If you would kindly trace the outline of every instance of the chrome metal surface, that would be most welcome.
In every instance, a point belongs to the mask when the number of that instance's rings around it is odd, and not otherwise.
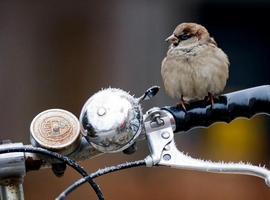
[[[160,159],[161,159],[161,155],[165,147],[172,139],[174,135],[171,126],[171,119],[167,112],[159,109],[160,108],[154,108],[149,112],[145,119],[144,124],[147,139],[149,148],[150,150],[150,154],[151,155],[146,158],[146,162],[147,166],[152,166],[158,163],[159,163]],[[162,121],[163,123],[159,122]],[[158,141],[160,142],[155,142]]]
[[[153,86],[148,89],[146,91],[142,96],[137,99],[139,103],[140,102],[141,102],[145,100],[149,100],[157,94],[160,88],[159,86]]]
[[[145,158],[148,167],[155,165],[161,165],[176,168],[194,170],[201,171],[218,173],[241,174],[256,176],[264,179],[267,185],[270,187],[270,171],[266,168],[243,163],[232,163],[218,162],[206,161],[198,159],[193,158],[189,156],[178,150],[175,144],[173,134],[173,129],[171,126],[170,121],[168,116],[160,114],[159,120],[163,121],[165,123],[161,125],[156,125],[157,121],[154,117],[159,112],[157,108],[152,112],[150,112],[146,119],[152,119],[150,120],[146,120],[145,125],[146,134],[149,147],[151,154]],[[170,136],[168,137],[164,137],[164,134]]]
[[[169,143],[170,150],[166,151],[165,149],[161,154],[161,158],[158,164],[159,165],[169,166],[175,168],[193,170],[209,172],[217,173],[240,174],[250,175],[259,177],[264,179],[267,185],[270,187],[270,171],[266,168],[243,163],[232,163],[218,162],[206,161],[198,159],[193,158],[189,156],[178,150],[176,146],[175,147],[174,139]],[[168,154],[170,157],[170,159],[168,159]]]
[[[24,199],[22,183],[23,181],[23,177],[24,177],[26,173],[25,162],[25,158],[24,153],[14,153],[0,154],[0,199],[3,200],[22,200]],[[0,149],[4,148],[21,147],[24,145],[21,143],[6,143],[8,144],[4,144],[0,145]]]
[[[2,179],[12,177],[20,177],[24,176],[26,172],[25,165],[25,160],[24,153],[19,153],[12,153],[4,154],[0,154],[0,179]],[[3,148],[21,147],[24,145],[21,143],[12,143],[8,144],[4,144],[0,145],[0,149]]]
[[[81,143],[79,146],[75,151],[68,155],[68,157],[74,160],[79,161],[83,161],[88,159],[92,159],[98,156],[103,154],[104,153],[99,151],[86,141],[85,137],[81,139]],[[53,158],[49,158],[48,156],[44,156],[34,153],[25,153],[26,163],[30,162],[31,165],[38,165],[35,167],[39,169],[46,168],[50,168],[52,164],[57,163],[59,163],[59,161]],[[24,145],[27,146],[32,146],[30,145]]]
[[[13,178],[6,180],[7,182],[7,184],[3,185],[0,186],[0,199],[3,200],[24,200],[24,196],[22,183],[22,179],[20,178]]]
[[[154,107],[150,109],[149,109],[143,117],[144,117],[144,124],[146,122],[156,123],[154,122],[158,123],[156,124],[157,126],[161,125],[162,121],[162,118],[166,117],[167,121],[168,119],[169,125],[174,131],[176,127],[174,116],[173,118],[173,116],[169,111],[161,109],[158,107]]]
[[[121,151],[127,148],[132,145],[137,137],[141,133],[142,127],[142,119],[143,117],[140,105],[137,98],[135,98],[128,93],[122,90],[113,88],[109,88],[100,91],[93,95],[85,104],[82,109],[80,117],[81,129],[83,134],[90,143],[92,145],[99,151],[108,153]]]

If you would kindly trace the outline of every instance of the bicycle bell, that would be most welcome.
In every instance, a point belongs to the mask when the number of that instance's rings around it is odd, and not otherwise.
[[[146,91],[140,98],[136,98],[123,90],[114,88],[109,88],[101,90],[88,99],[84,105],[81,112],[80,117],[81,129],[82,133],[90,144],[94,146],[98,151],[109,153],[118,152],[126,149],[132,145],[135,141],[135,140],[141,132],[142,128],[143,117],[142,110],[140,105],[141,101],[149,99],[154,96],[159,90],[159,86],[153,86]]]
[[[59,109],[49,109],[38,114],[32,121],[30,127],[30,139],[32,145],[48,149],[62,154],[67,155],[74,151],[79,146],[81,137],[79,119],[71,113],[65,110]]]

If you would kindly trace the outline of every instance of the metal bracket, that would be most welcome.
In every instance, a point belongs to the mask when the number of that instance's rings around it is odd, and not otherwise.
[[[23,184],[23,179],[26,173],[25,162],[25,158],[24,153],[17,152],[19,153],[13,153],[1,154],[0,157],[0,167],[1,165],[0,172],[0,199],[7,200],[14,200],[12,199],[22,200],[24,199],[22,182]],[[4,144],[0,145],[0,148],[10,148],[14,147],[23,146],[23,144],[21,143],[6,143],[8,144]]]
[[[151,154],[144,160],[146,160],[146,164],[149,168],[150,167],[159,163],[161,159],[162,154],[167,145],[173,140],[173,132],[172,127],[174,119],[173,118],[169,112],[162,110],[158,108],[152,108],[152,109],[148,111],[145,118],[144,123],[146,134],[146,136],[148,141]]]
[[[1,165],[0,172],[0,179],[11,177],[20,177],[25,176],[26,171],[25,166],[25,160],[24,153],[19,152],[17,153],[13,153],[1,154],[0,157],[0,167]],[[0,145],[0,148],[6,148],[19,147],[17,146],[21,147],[24,145],[21,143],[6,143],[8,144],[4,144]]]
[[[259,177],[264,179],[267,185],[270,187],[270,171],[266,168],[243,163],[230,163],[218,162],[206,161],[198,159],[193,158],[189,156],[178,150],[175,144],[173,130],[175,127],[174,123],[173,118],[169,112],[157,108],[149,110],[145,118],[145,125],[146,135],[150,151],[150,155],[145,158],[146,163],[149,168],[156,165],[168,166],[174,168],[193,170],[209,172],[217,173],[240,174],[250,175]]]

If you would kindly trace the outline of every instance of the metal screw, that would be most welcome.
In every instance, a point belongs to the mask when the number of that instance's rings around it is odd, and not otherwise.
[[[52,164],[52,170],[54,174],[58,177],[62,177],[63,176],[66,169],[66,164],[64,163],[55,163],[57,164]]]
[[[53,124],[53,132],[59,132],[60,128],[58,125],[59,124]]]
[[[97,114],[100,116],[102,116],[106,114],[106,109],[103,107],[99,107],[101,108],[98,108]]]
[[[167,161],[169,161],[171,159],[171,155],[169,154],[165,154],[164,156],[163,154],[163,159]]]
[[[168,132],[162,132],[161,136],[162,136],[163,139],[168,139],[170,137],[170,133]]]

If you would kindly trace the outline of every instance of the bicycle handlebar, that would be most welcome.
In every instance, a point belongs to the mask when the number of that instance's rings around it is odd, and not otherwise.
[[[155,130],[157,135],[165,132],[159,131],[159,125],[161,125],[160,129],[167,128],[162,126],[163,123],[159,124],[159,122],[165,122],[160,119],[160,117],[168,117],[169,122],[174,121],[174,124],[168,123],[172,134],[172,127],[174,132],[185,131],[198,127],[207,127],[217,122],[226,122],[228,123],[236,118],[241,117],[251,118],[253,116],[257,114],[265,114],[270,115],[270,85],[266,85],[248,89],[230,93],[219,96],[213,105],[209,104],[204,100],[193,102],[186,106],[186,111],[176,106],[168,106],[161,108],[156,108],[156,111],[165,111],[156,113],[147,112],[145,116],[148,115],[151,122],[156,122],[157,128],[150,123],[151,130]],[[40,156],[32,153],[25,154],[25,163],[21,163],[28,170],[32,170],[39,169],[48,165],[59,164],[54,159]],[[76,160],[83,160],[102,153],[89,144],[83,136],[77,149],[68,156]],[[226,172],[240,172],[239,167],[245,174],[254,175],[259,174],[259,177],[265,178],[267,184],[269,184],[268,170],[260,167],[256,167],[249,165],[235,165],[236,169],[231,167],[231,171],[227,170]],[[153,96],[157,93],[158,89],[157,87],[151,87],[141,98],[125,97],[124,101],[132,99],[130,103],[132,108],[140,108],[139,104],[142,100],[146,100]],[[163,150],[167,144],[167,139],[172,141],[173,136],[165,135],[161,137],[148,138],[151,149],[159,149]],[[179,166],[183,168],[188,168],[183,159],[183,155],[178,150],[177,153],[175,147],[170,147],[174,152],[170,156],[181,155],[180,159],[172,159],[173,163],[167,163],[166,157],[161,157],[165,159],[164,163],[159,159],[159,164],[167,166]],[[142,129],[136,129],[135,133],[144,136],[144,130],[147,117],[145,118],[141,116],[142,112],[136,112],[133,116],[138,118],[140,123],[144,123]],[[14,152],[28,152],[26,146],[16,149],[13,148]],[[103,198],[102,194],[97,186],[95,188],[100,200]],[[200,162],[201,169],[207,169],[209,172],[209,162],[205,168]],[[213,172],[222,172],[222,171],[219,165],[218,171],[213,167]],[[7,153],[11,151],[9,147],[5,152],[4,149],[2,153]],[[197,165],[199,160],[194,159],[196,161],[196,170],[199,169]],[[97,115],[103,115],[107,112],[99,113],[98,111]],[[174,142],[169,142],[170,145],[174,145]],[[150,136],[154,136],[153,132],[151,132]],[[164,141],[164,147],[160,145]],[[119,100],[115,102],[119,105]],[[169,150],[167,149],[166,155],[168,154]],[[150,156],[151,158],[155,158],[155,156]],[[189,157],[188,156],[188,160],[193,159]],[[165,112],[165,116],[161,114]],[[195,168],[190,167],[190,169],[195,169]],[[133,140],[129,143],[132,144]],[[91,183],[95,186],[94,182]],[[248,170],[248,173],[244,170]],[[84,179],[86,182],[88,179]],[[113,130],[111,133],[114,134]],[[254,171],[255,173],[250,173]]]

